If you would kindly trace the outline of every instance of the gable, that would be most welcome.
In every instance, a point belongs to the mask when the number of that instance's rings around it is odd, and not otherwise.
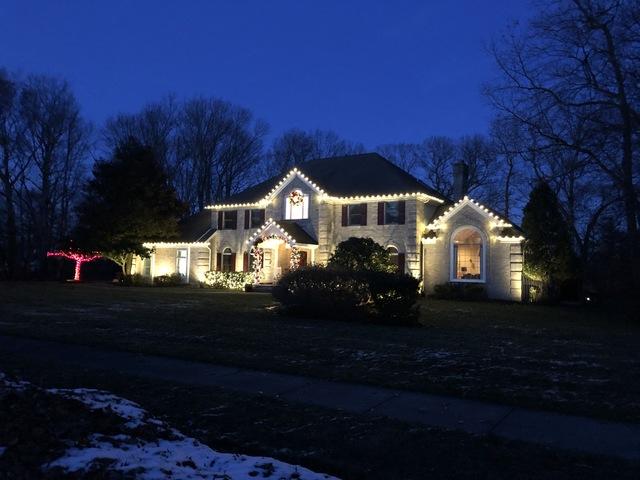
[[[309,161],[283,175],[272,178],[232,196],[222,205],[213,205],[206,208],[259,205],[267,202],[292,180],[296,176],[304,181],[319,194],[331,198],[341,199],[359,197],[373,198],[382,196],[413,195],[422,195],[441,203],[445,200],[442,195],[378,154],[370,153],[366,154],[334,157]]]

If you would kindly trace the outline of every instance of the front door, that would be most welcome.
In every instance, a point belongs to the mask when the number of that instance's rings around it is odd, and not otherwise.
[[[263,257],[262,280],[263,283],[273,283],[274,271],[274,267],[273,260],[274,262],[273,254],[273,250],[266,247],[263,251]]]

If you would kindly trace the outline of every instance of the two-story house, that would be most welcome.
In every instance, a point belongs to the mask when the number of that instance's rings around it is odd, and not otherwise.
[[[430,292],[436,284],[451,282],[484,284],[490,298],[520,300],[522,261],[520,230],[488,208],[465,196],[466,165],[456,164],[455,189],[458,197],[454,203],[376,153],[310,160],[283,175],[265,181],[231,197],[221,204],[211,206],[181,224],[181,238],[173,243],[150,243],[155,253],[148,259],[137,259],[136,271],[150,277],[178,272],[189,282],[202,281],[207,270],[254,272],[255,282],[270,284],[289,269],[316,263],[326,263],[336,246],[350,237],[369,237],[385,247],[400,270],[423,280],[425,291]]]

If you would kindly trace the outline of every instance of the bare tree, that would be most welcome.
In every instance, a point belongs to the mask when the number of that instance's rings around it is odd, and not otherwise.
[[[269,162],[269,174],[273,175],[288,170],[309,160],[322,158],[361,153],[365,152],[362,144],[347,141],[334,132],[325,130],[305,131],[295,128],[285,132],[275,139],[267,155]]]
[[[70,212],[70,204],[76,197],[78,180],[82,170],[81,162],[86,156],[89,146],[90,127],[80,116],[79,107],[67,83],[54,78],[41,76],[31,76],[24,82],[19,98],[19,114],[24,127],[24,148],[22,152],[30,163],[27,181],[30,196],[27,200],[31,212],[32,230],[36,239],[36,258],[44,269],[46,258],[46,252],[67,233],[68,225],[66,218]]]
[[[456,144],[451,138],[443,136],[433,136],[426,139],[421,143],[425,154],[422,167],[423,168],[426,182],[445,196],[450,197],[453,193],[453,164],[456,160],[457,154],[457,148]]]
[[[426,161],[424,149],[418,144],[401,143],[397,144],[388,144],[379,146],[376,150],[387,159],[399,167],[417,177],[422,175],[421,171]]]
[[[0,239],[3,244],[1,261],[4,268],[0,267],[0,274],[3,270],[9,278],[15,278],[17,271],[17,263],[19,257],[18,246],[18,228],[16,216],[19,184],[29,166],[28,160],[21,156],[19,151],[22,138],[22,125],[17,114],[16,102],[19,88],[16,82],[5,72],[0,69],[0,151],[1,159],[0,177],[1,209],[3,216],[2,223],[4,227]]]
[[[573,152],[577,162],[587,161],[601,172],[600,186],[610,182],[620,193],[627,233],[627,246],[633,274],[638,277],[640,268],[640,251],[638,244],[639,201],[638,196],[638,156],[640,112],[640,5],[637,1],[615,0],[550,0],[543,5],[538,16],[523,30],[512,30],[491,48],[502,75],[502,80],[486,90],[497,108],[533,130],[538,135],[538,148],[542,150]],[[637,286],[640,278],[634,278]]]

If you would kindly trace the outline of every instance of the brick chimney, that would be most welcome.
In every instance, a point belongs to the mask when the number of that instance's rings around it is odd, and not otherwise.
[[[463,162],[457,162],[453,164],[453,200],[456,201],[460,199],[466,195],[468,190],[468,174],[469,170],[467,165]]]

